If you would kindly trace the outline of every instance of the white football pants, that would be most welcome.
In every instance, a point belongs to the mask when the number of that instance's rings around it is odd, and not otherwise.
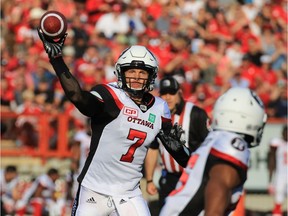
[[[80,190],[78,196],[76,196],[72,209],[71,216],[128,216],[126,215],[133,216],[149,216],[151,215],[146,201],[142,195],[134,197],[126,198],[128,197],[123,198],[115,197],[97,193],[86,188],[80,185]]]

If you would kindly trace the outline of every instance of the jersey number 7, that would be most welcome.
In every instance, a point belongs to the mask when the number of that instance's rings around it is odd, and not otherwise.
[[[147,136],[147,133],[142,131],[139,131],[134,129],[130,129],[129,132],[127,139],[134,141],[136,138],[137,140],[137,141],[129,147],[127,153],[122,155],[120,161],[131,163],[132,162],[134,158],[134,154],[137,148],[141,146],[144,142]]]

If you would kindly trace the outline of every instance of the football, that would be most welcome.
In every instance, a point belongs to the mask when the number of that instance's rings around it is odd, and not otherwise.
[[[63,37],[67,30],[67,21],[65,16],[61,13],[57,11],[46,11],[48,12],[44,13],[40,20],[40,28],[45,36],[46,37],[50,39],[58,39],[62,37]]]

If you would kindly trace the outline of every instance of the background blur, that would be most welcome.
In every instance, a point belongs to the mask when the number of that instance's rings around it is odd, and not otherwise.
[[[270,139],[281,136],[282,125],[287,123],[287,0],[144,0],[126,0],[122,1],[106,0],[1,0],[1,7],[1,145],[1,168],[11,164],[16,165],[23,181],[29,181],[52,167],[58,168],[62,177],[58,183],[60,192],[65,194],[65,177],[71,168],[71,147],[74,133],[86,127],[87,119],[80,114],[65,97],[58,80],[49,62],[36,31],[42,14],[48,10],[56,10],[62,12],[68,20],[68,34],[63,51],[65,61],[84,89],[88,90],[96,84],[115,81],[114,65],[121,51],[130,45],[140,44],[148,47],[158,58],[160,69],[153,94],[158,95],[158,82],[165,75],[174,76],[181,84],[185,99],[193,102],[206,110],[213,119],[212,108],[215,101],[227,88],[234,86],[248,87],[256,91],[264,102],[269,118],[260,147],[252,149],[252,158],[246,188],[247,193],[245,205],[247,215],[268,215],[273,207],[273,198],[267,193],[268,183],[267,156]],[[153,209],[153,202],[157,197],[151,197],[145,194]],[[145,182],[141,185],[145,192]]]

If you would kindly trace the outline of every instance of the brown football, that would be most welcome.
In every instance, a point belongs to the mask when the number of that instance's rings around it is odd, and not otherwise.
[[[48,12],[44,13],[40,20],[40,28],[46,37],[52,39],[58,39],[62,37],[63,37],[67,30],[67,21],[65,16],[61,13],[57,11],[46,11]]]

